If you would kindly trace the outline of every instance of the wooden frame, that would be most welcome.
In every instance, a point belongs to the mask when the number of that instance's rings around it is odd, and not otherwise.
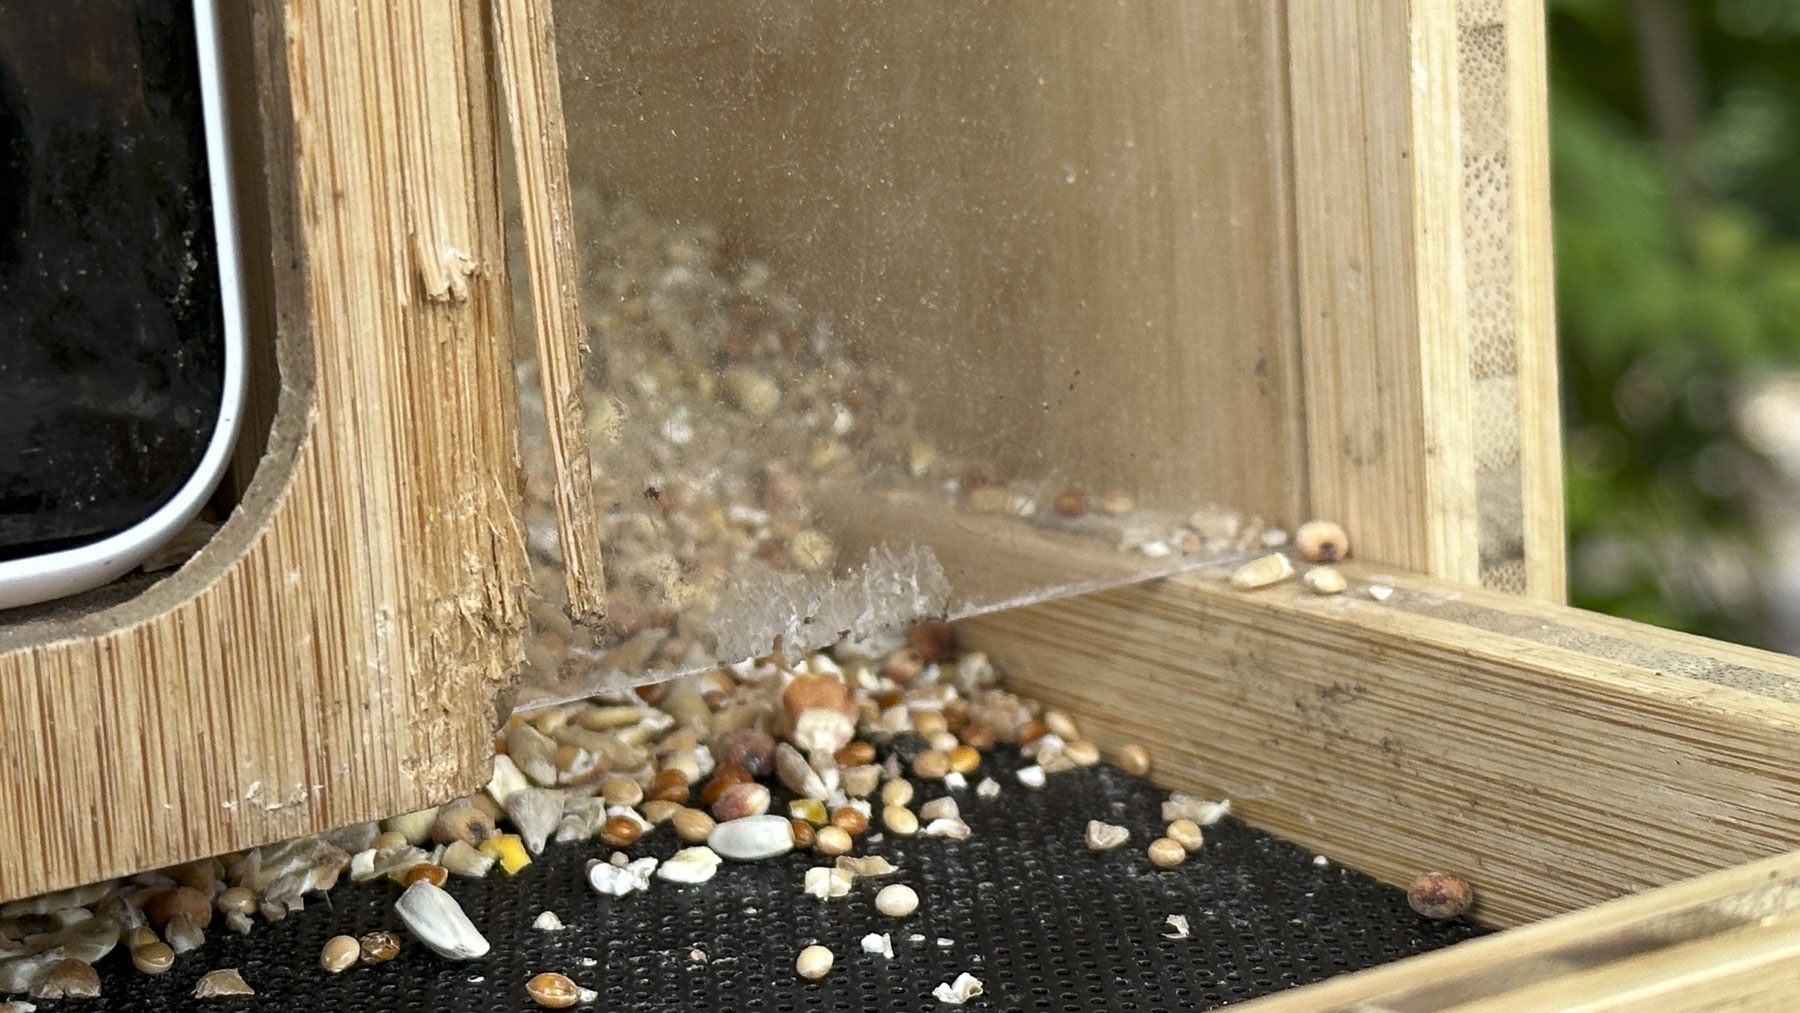
[[[268,447],[237,509],[216,538],[176,574],[124,603],[67,611],[0,629],[0,712],[9,718],[0,765],[29,774],[0,784],[0,833],[19,844],[0,866],[0,897],[12,898],[414,809],[469,790],[490,762],[495,694],[520,663],[524,556],[519,517],[513,353],[497,185],[496,126],[484,8],[477,2],[433,0],[403,5],[255,5],[251,12],[262,157],[267,196],[268,271],[282,382]]]
[[[1225,418],[1207,467],[1275,520],[1325,513],[1350,522],[1364,560],[1349,596],[1321,600],[1290,586],[1247,595],[1208,571],[985,617],[966,626],[1026,691],[1079,712],[1101,742],[1161,741],[1157,767],[1169,784],[1229,797],[1250,820],[1395,882],[1429,865],[1462,869],[1478,882],[1484,919],[1510,926],[1800,846],[1800,668],[1791,660],[1562,609],[1559,468],[1550,323],[1541,11],[1533,0],[1386,0],[1349,6],[1235,0],[1219,7],[1233,33],[1199,33],[1186,4],[1088,28],[1144,43],[1142,63],[1085,69],[1163,88],[1182,115],[1207,115],[1195,75],[1214,62],[1253,74],[1270,99],[1231,123],[1258,140],[1257,165],[1222,174],[1274,276],[1234,262],[1208,284],[1262,328],[1225,342],[1228,361],[1203,398],[1166,376],[1154,390],[1172,434]],[[566,377],[582,336],[565,287],[572,267],[555,145],[534,126],[557,122],[542,8],[529,0],[441,0],[351,8],[261,1],[249,7],[268,243],[265,307],[278,336],[280,384],[267,451],[223,532],[176,575],[128,601],[53,614],[0,630],[0,712],[15,719],[0,762],[38,774],[0,786],[0,832],[23,844],[0,868],[0,900],[409,810],[467,792],[485,780],[497,697],[520,660],[523,566],[509,300],[500,221],[499,119],[489,71],[503,65],[528,218],[541,355]],[[1641,998],[1754,997],[1795,946],[1792,857],[1742,868],[1268,1001],[1272,1008],[1413,1009],[1545,996],[1550,982],[1600,995],[1632,973]],[[583,539],[578,405],[560,417],[565,554],[582,561],[569,586],[578,611],[589,610],[600,548]],[[1195,271],[1193,240],[1153,207],[1118,211]],[[1190,293],[1156,303],[1145,330],[1193,323],[1209,302]],[[1096,124],[1134,114],[1128,81],[1092,112]],[[1571,934],[1619,961],[1569,964]],[[1019,41],[1056,54],[1069,26]],[[1178,119],[1168,136],[1197,160],[1228,157],[1183,140]],[[1059,16],[1094,18],[1098,7],[1068,4]],[[1071,144],[1095,140],[1059,119]]]

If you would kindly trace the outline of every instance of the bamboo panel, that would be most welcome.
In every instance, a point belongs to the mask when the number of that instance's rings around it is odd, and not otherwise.
[[[569,605],[577,620],[598,621],[605,609],[598,508],[594,496],[582,380],[587,348],[586,325],[582,316],[575,230],[566,159],[566,137],[549,0],[495,0],[492,11],[501,85],[506,101],[519,194],[539,375],[545,394],[543,400],[563,568]]]
[[[1436,1010],[1470,1013],[1585,1010],[1787,1010],[1800,990],[1800,854],[1791,853],[1718,872],[1425,955],[1247,1004],[1244,1008],[1258,1013],[1348,1011],[1367,1013]]]
[[[221,534],[175,575],[119,606],[0,629],[0,709],[11,730],[0,742],[0,834],[13,844],[0,868],[0,899],[23,896],[418,808],[470,790],[482,781],[491,749],[493,692],[519,662],[524,556],[519,520],[509,304],[500,225],[486,10],[477,0],[433,0],[411,5],[258,4],[252,12],[274,243],[269,259],[283,383],[267,454]]]
[[[965,624],[969,641],[995,654],[1017,689],[1082,716],[1084,732],[1108,750],[1133,741],[1150,747],[1160,779],[1176,788],[1229,798],[1242,816],[1341,862],[1400,884],[1430,867],[1461,871],[1478,886],[1478,917],[1500,926],[1543,917],[1800,846],[1800,661],[1538,602],[1405,575],[1378,578],[1398,590],[1381,603],[1368,596],[1369,571],[1352,567],[1353,591],[1338,597],[1316,598],[1293,582],[1254,594],[1230,590],[1223,570],[1209,570],[972,619]]]
[[[1294,203],[1310,510],[1363,532],[1362,557],[1438,577],[1560,601],[1564,597],[1560,461],[1549,273],[1549,216],[1542,10],[1533,0],[1432,0],[1415,3],[1287,4],[1292,103]]]

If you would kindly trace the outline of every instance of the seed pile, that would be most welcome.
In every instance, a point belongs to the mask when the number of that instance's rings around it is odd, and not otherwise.
[[[207,931],[250,932],[256,920],[279,921],[302,907],[304,894],[331,889],[341,877],[395,884],[394,920],[411,940],[452,961],[480,958],[490,944],[454,898],[454,878],[521,874],[551,843],[598,845],[611,856],[590,861],[586,881],[596,891],[617,897],[652,888],[652,882],[703,884],[727,861],[756,862],[808,848],[822,860],[795,890],[823,900],[847,897],[861,881],[890,880],[904,873],[879,855],[857,854],[877,815],[888,833],[966,840],[974,833],[956,801],[995,744],[1017,745],[1041,777],[1096,764],[1101,756],[1068,716],[1004,691],[994,666],[980,653],[956,653],[948,626],[923,623],[872,652],[845,645],[791,667],[772,656],[616,695],[514,716],[496,738],[495,772],[485,791],[438,807],[340,831],[23,901],[0,907],[0,992],[47,997],[99,988],[91,966],[123,942],[140,974],[160,974],[204,943]],[[408,943],[394,931],[331,938],[316,958],[323,972],[340,973],[394,959]],[[921,897],[904,882],[889,882],[870,901],[883,915],[904,920],[921,906]],[[687,845],[666,860],[630,853],[643,833],[667,822]],[[797,957],[802,974],[825,975],[831,954],[816,947]],[[566,992],[552,969],[531,993],[547,1004]],[[234,973],[205,979],[210,995],[247,987]]]
[[[1279,543],[1259,520],[1219,506],[1175,512],[1145,508],[1126,489],[1088,490],[1039,475],[1004,475],[982,453],[935,445],[918,417],[916,395],[889,365],[853,350],[858,336],[835,333],[827,317],[808,308],[739,237],[709,225],[660,222],[629,201],[609,202],[578,192],[575,205],[584,269],[583,302],[592,350],[583,385],[609,603],[604,628],[573,626],[564,613],[553,491],[538,378],[529,356],[519,365],[528,540],[534,559],[536,640],[530,645],[527,698],[559,699],[592,687],[625,685],[649,673],[693,671],[767,649],[771,629],[782,633],[790,662],[848,629],[864,636],[868,620],[893,625],[943,613],[952,592],[930,555],[903,550],[867,560],[849,558],[820,506],[822,491],[849,487],[857,497],[905,491],[943,508],[995,515],[1087,537],[1143,559],[1234,553]],[[770,600],[829,613],[812,624],[770,612]]]

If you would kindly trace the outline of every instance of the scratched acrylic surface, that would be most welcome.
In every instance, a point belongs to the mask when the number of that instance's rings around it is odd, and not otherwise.
[[[583,389],[602,531],[608,615],[597,628],[572,625],[562,612],[550,475],[535,368],[522,363],[530,528],[541,598],[526,701],[566,698],[708,668],[781,648],[791,653],[846,638],[874,638],[917,618],[957,615],[1155,576],[1259,546],[1263,522],[1216,505],[1178,458],[1118,376],[1119,356],[1173,347],[1191,335],[1144,339],[1169,321],[1120,278],[1168,273],[1168,251],[1137,244],[1111,212],[1123,187],[1137,204],[1159,200],[1159,167],[1171,156],[1156,127],[1095,121],[1092,93],[1122,87],[1094,69],[1127,53],[1072,53],[1068,25],[1010,6],[863,8],[851,19],[835,5],[751,2],[743,5],[562,4],[555,11],[585,320],[592,344]],[[1198,187],[1166,210],[1197,221],[1229,214]],[[1107,94],[1106,102],[1129,111],[1135,96]],[[1091,110],[1072,126],[1068,103]]]

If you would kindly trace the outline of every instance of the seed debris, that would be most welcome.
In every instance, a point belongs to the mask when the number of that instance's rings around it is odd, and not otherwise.
[[[894,955],[891,933],[871,933],[864,936],[861,941],[861,947],[863,952],[882,956],[891,959]]]
[[[938,1001],[953,1005],[961,1005],[966,1003],[972,998],[983,994],[982,982],[967,972],[963,972],[952,982],[939,984],[934,990],[932,994]]]
[[[1095,851],[1110,851],[1122,845],[1129,839],[1129,829],[1123,826],[1105,823],[1098,820],[1091,820],[1086,824],[1085,843],[1089,849]]]
[[[1185,915],[1177,914],[1170,914],[1165,921],[1172,931],[1164,934],[1163,938],[1172,939],[1185,939],[1190,937],[1190,927],[1189,920]]]

